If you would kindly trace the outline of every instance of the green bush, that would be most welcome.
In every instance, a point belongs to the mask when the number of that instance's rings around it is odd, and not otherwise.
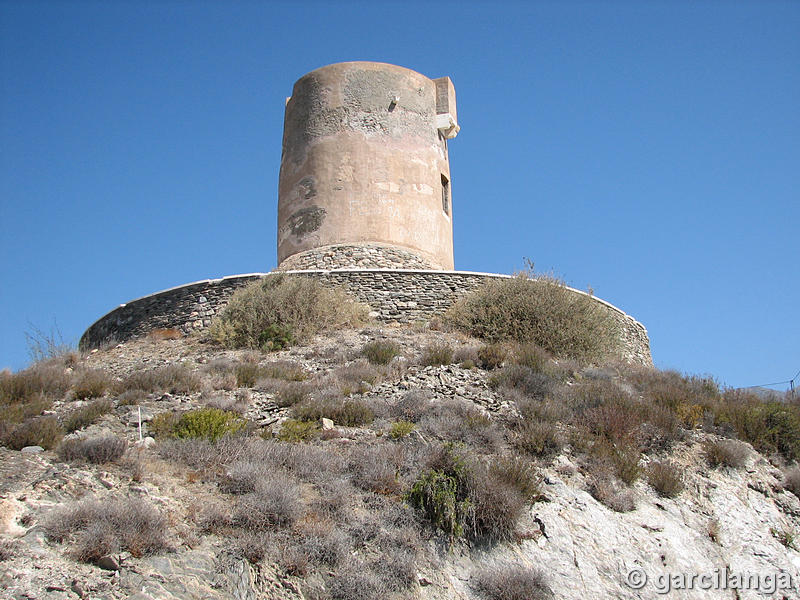
[[[227,305],[214,320],[208,331],[210,338],[223,345],[232,348],[259,348],[267,350],[282,348],[295,340],[303,341],[320,331],[356,325],[367,319],[368,307],[354,302],[343,291],[326,287],[315,279],[295,276],[277,275],[263,278],[235,292]]]
[[[173,434],[179,438],[201,438],[215,441],[223,436],[234,434],[245,428],[246,422],[235,413],[213,408],[203,408],[183,413],[175,424]]]
[[[619,349],[619,328],[608,309],[591,297],[567,288],[563,282],[551,276],[533,276],[529,273],[512,278],[492,280],[458,300],[446,313],[445,318],[457,328],[471,335],[491,342],[514,341],[522,343],[533,342],[554,355],[592,362],[598,362]]]
[[[407,421],[398,421],[391,424],[389,432],[389,436],[393,439],[399,439],[404,437],[410,434],[415,428],[415,424],[411,422]]]
[[[401,354],[401,349],[399,345],[391,341],[375,340],[364,345],[361,350],[361,354],[372,364],[379,365],[386,365],[390,363],[392,359]]]
[[[472,507],[470,500],[463,494],[459,494],[459,483],[456,477],[437,470],[429,470],[423,472],[406,495],[406,500],[410,505],[419,510],[430,523],[451,537],[461,537],[464,533],[464,527]]]
[[[288,419],[283,422],[277,436],[280,441],[289,442],[297,442],[306,441],[316,436],[319,430],[319,425],[315,422],[309,422],[292,419]]]

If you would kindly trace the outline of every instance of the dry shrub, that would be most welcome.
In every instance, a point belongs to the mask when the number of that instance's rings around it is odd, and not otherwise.
[[[556,455],[560,452],[564,444],[562,437],[553,423],[537,421],[522,421],[515,429],[515,435],[513,439],[514,446],[522,452],[538,457],[548,457]]]
[[[401,347],[397,343],[386,340],[376,340],[367,343],[362,348],[360,352],[371,364],[380,365],[388,365],[395,357],[400,355],[402,351]]]
[[[446,313],[446,319],[459,329],[473,336],[492,342],[510,341],[535,343],[556,356],[573,358],[589,362],[598,362],[617,350],[619,345],[618,327],[609,309],[591,297],[567,288],[563,282],[551,276],[539,276],[533,279],[532,274],[522,274],[516,277],[492,280],[458,300]]]
[[[703,446],[706,459],[710,466],[717,467],[721,465],[738,469],[743,468],[746,464],[749,452],[745,445],[735,440],[716,440],[705,442]]]
[[[233,524],[240,528],[255,532],[268,531],[277,526],[288,526],[295,522],[302,514],[303,504],[300,499],[301,490],[294,480],[288,477],[275,474],[270,479],[257,481],[254,491],[243,495],[238,498],[233,512]]]
[[[324,417],[330,419],[337,425],[353,427],[371,423],[375,416],[373,411],[365,401],[357,398],[342,398],[335,396],[322,396],[318,398],[312,398],[295,405],[292,410],[293,417],[302,421],[317,421]]]
[[[84,461],[95,464],[101,464],[116,461],[123,456],[127,448],[127,441],[113,436],[103,436],[84,439],[74,438],[63,440],[56,450],[60,459],[67,462]]]
[[[371,564],[370,569],[381,578],[384,585],[389,589],[393,591],[401,591],[410,589],[417,583],[417,569],[416,558],[413,552],[406,549],[394,549],[390,555],[385,553],[380,554]]]
[[[54,402],[41,394],[24,402],[9,404],[0,404],[0,437],[4,436],[7,432],[13,429],[13,425],[23,422],[31,418],[39,416],[45,411],[50,409]]]
[[[333,371],[332,376],[333,381],[338,385],[342,394],[347,395],[351,393],[363,393],[380,380],[382,373],[365,359],[360,359],[350,364],[338,368]]]
[[[554,597],[542,572],[518,565],[506,565],[499,567],[482,569],[475,574],[475,586],[487,600],[550,600]]]
[[[382,600],[386,598],[387,592],[385,585],[378,576],[364,566],[360,565],[351,567],[338,573],[330,579],[327,585],[331,600]]]
[[[445,342],[434,342],[423,349],[420,360],[420,364],[424,366],[438,366],[451,364],[453,361],[453,356],[454,352],[452,346]]]
[[[59,543],[74,540],[72,554],[78,560],[84,562],[94,562],[106,555],[121,551],[127,551],[136,557],[158,553],[168,549],[166,538],[167,523],[163,516],[154,508],[140,499],[125,498],[101,501],[85,500],[57,510],[48,518],[44,526],[49,540]]]
[[[678,496],[684,488],[684,485],[680,470],[674,463],[654,461],[649,466],[647,472],[648,482],[660,496],[668,498],[674,498]]]
[[[446,442],[460,442],[470,446],[490,451],[498,449],[503,444],[503,434],[493,421],[474,406],[471,402],[454,398],[429,404],[424,414],[418,421],[419,429],[425,433]]]
[[[350,454],[350,470],[352,474],[352,483],[362,489],[382,494],[398,494],[401,488],[398,473],[403,465],[405,456],[401,449],[392,444],[380,444],[380,445],[357,448]]]
[[[513,359],[515,363],[529,368],[535,372],[542,373],[546,373],[550,370],[550,366],[551,357],[548,352],[536,344],[527,342],[529,343],[520,343],[516,345],[513,354]]]
[[[77,380],[72,389],[73,397],[80,400],[91,398],[101,397],[111,387],[111,377],[109,373],[102,369],[91,369],[85,370],[78,374]]]
[[[138,371],[133,373],[116,386],[116,393],[122,393],[129,390],[140,390],[146,393],[161,392],[159,393],[186,394],[202,390],[202,380],[200,376],[189,369],[185,364],[171,364],[147,371]]]
[[[591,478],[589,484],[589,492],[594,498],[612,510],[620,513],[633,511],[636,507],[634,491],[615,480],[610,474],[604,473],[599,473]]]
[[[505,344],[499,343],[484,344],[477,352],[480,366],[484,369],[491,370],[501,367],[507,358],[509,353]]]
[[[57,419],[51,416],[46,416],[29,419],[6,432],[3,438],[3,444],[9,448],[16,450],[20,450],[25,447],[30,446],[39,446],[47,450],[51,449],[57,445],[63,435],[63,431],[59,425]]]
[[[138,405],[147,398],[147,394],[141,390],[129,390],[122,393],[117,396],[117,406],[125,406]]]
[[[259,367],[260,377],[265,378],[276,379],[288,381],[303,381],[307,379],[309,375],[301,365],[289,360],[278,360],[265,363]]]
[[[221,393],[203,394],[201,400],[208,408],[213,408],[227,412],[234,412],[242,416],[246,412],[252,401],[252,395],[249,389],[245,388],[237,390],[232,395],[229,393]]]
[[[550,394],[554,388],[555,382],[552,378],[545,374],[534,370],[526,366],[513,364],[507,366],[493,374],[490,379],[490,385],[495,388],[513,388],[519,390],[526,395],[532,398],[544,398]]]
[[[351,550],[351,540],[345,533],[339,530],[329,521],[312,520],[308,522],[300,522],[292,533],[285,541],[281,558],[279,563],[290,572],[302,571],[308,564],[318,567],[336,567],[346,559]]]
[[[277,339],[280,345],[293,339],[302,341],[321,331],[358,325],[366,320],[369,311],[365,305],[356,303],[342,290],[328,287],[312,278],[275,275],[258,280],[235,292],[226,306],[214,320],[208,331],[210,337],[222,345],[232,348],[255,348],[272,349]]]
[[[720,402],[713,407],[715,420],[733,429],[739,438],[750,442],[757,451],[764,453],[778,452],[789,461],[800,459],[800,405],[796,403],[789,403],[773,400],[763,400],[756,394],[748,390],[726,390]]]
[[[465,368],[472,368],[478,365],[480,362],[478,355],[479,346],[469,345],[463,345],[465,346],[460,346],[455,349],[453,355],[453,362],[458,364]]]
[[[796,496],[800,499],[800,467],[795,466],[785,472],[784,477],[784,487],[794,494]]]
[[[430,402],[427,395],[421,390],[416,389],[410,390],[404,394],[403,398],[390,408],[390,413],[393,417],[416,423],[429,410]]]
[[[281,382],[277,387],[274,399],[275,403],[280,407],[286,407],[293,406],[309,399],[313,390],[316,389],[314,385],[309,383],[296,381],[291,381],[287,382]]]
[[[52,399],[61,399],[68,390],[72,382],[69,374],[55,360],[41,363],[37,363],[22,371],[11,373],[7,370],[0,371],[0,405],[23,403],[43,398]]]
[[[92,401],[88,404],[70,412],[64,422],[64,426],[67,432],[72,432],[90,425],[94,423],[102,416],[112,411],[113,407],[113,402],[109,399],[100,399]]]

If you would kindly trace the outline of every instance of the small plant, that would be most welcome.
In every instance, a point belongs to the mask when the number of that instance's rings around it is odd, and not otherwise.
[[[489,382],[491,387],[498,388],[513,388],[532,398],[543,398],[550,394],[554,385],[554,381],[547,375],[537,372],[526,366],[512,364],[494,372],[491,376]]]
[[[781,527],[783,528],[771,528],[770,532],[781,544],[787,548],[794,549],[797,536],[795,529]]]
[[[668,498],[675,498],[684,490],[684,484],[679,470],[673,463],[653,461],[647,471],[648,482],[660,496]]]
[[[800,467],[795,466],[786,471],[784,475],[784,487],[800,499]]]
[[[81,372],[78,377],[77,381],[73,387],[73,394],[74,398],[80,400],[100,397],[108,390],[111,384],[111,379],[109,375],[106,371],[99,369],[92,369]]]
[[[399,345],[391,341],[375,340],[364,345],[361,350],[361,354],[372,364],[377,365],[387,365],[397,356],[401,355],[401,349]]]
[[[715,543],[720,543],[720,524],[717,519],[713,518],[708,521],[707,526],[707,532],[709,539]]]
[[[295,341],[291,326],[280,324],[268,324],[258,335],[258,347],[266,352],[281,350],[288,347]]]
[[[415,424],[411,422],[407,421],[399,421],[392,423],[389,432],[389,437],[396,440],[404,437],[410,434],[415,428]]]
[[[508,565],[495,568],[479,570],[475,577],[475,587],[482,592],[487,600],[549,600],[553,598],[553,593],[547,584],[544,576],[540,571],[531,569],[518,565]]]
[[[88,426],[96,422],[102,416],[110,412],[113,408],[113,403],[108,399],[100,399],[92,401],[88,404],[73,411],[69,414],[64,423],[65,430],[70,433]]]
[[[471,512],[472,505],[469,499],[462,494],[458,494],[459,486],[458,480],[453,476],[437,470],[428,470],[421,474],[405,497],[408,503],[419,510],[431,524],[441,530],[452,538],[461,537],[464,533],[464,525]]]
[[[745,445],[740,442],[733,440],[717,440],[715,441],[709,441],[704,444],[704,450],[706,459],[710,466],[714,467],[725,466],[738,469],[743,468],[746,464],[749,453]]]
[[[515,447],[524,452],[533,456],[542,457],[553,456],[559,453],[563,446],[563,441],[554,423],[525,421],[518,427],[516,436],[513,441]]]
[[[305,382],[293,381],[289,381],[278,387],[274,400],[279,407],[287,407],[295,405],[309,399],[313,386]]]
[[[514,363],[527,367],[535,372],[544,373],[547,371],[549,362],[551,357],[544,349],[537,345],[532,343],[522,343],[517,345],[514,352]]]
[[[453,348],[448,344],[444,342],[436,342],[424,348],[420,361],[423,366],[438,366],[451,364],[453,360]]]
[[[504,344],[496,343],[489,343],[491,344],[486,344],[479,348],[478,353],[478,357],[481,367],[487,370],[492,370],[501,367],[508,356],[508,350]]]
[[[633,511],[636,507],[634,494],[632,490],[625,487],[616,481],[607,473],[599,474],[592,478],[589,484],[589,491],[592,496],[601,503],[612,510],[622,513]]]
[[[94,464],[101,464],[116,461],[123,456],[127,448],[127,444],[125,440],[112,436],[105,436],[85,439],[74,438],[63,440],[56,451],[62,461],[71,462],[84,460]]]
[[[235,413],[214,408],[203,408],[183,413],[175,424],[173,434],[179,438],[200,438],[215,441],[223,436],[235,434],[245,428],[246,422]]]
[[[158,437],[169,437],[173,435],[177,423],[181,416],[178,412],[166,411],[157,414],[147,424],[149,434]]]
[[[260,375],[260,370],[257,364],[250,363],[244,362],[246,363],[240,363],[235,366],[235,373],[238,387],[254,387]]]
[[[288,419],[283,422],[277,436],[278,440],[286,442],[297,442],[306,441],[316,436],[319,431],[319,425],[314,422],[310,422],[292,419]]]
[[[63,431],[59,425],[55,417],[48,416],[29,419],[13,428],[4,436],[3,441],[4,445],[15,450],[20,450],[25,447],[30,446],[39,446],[47,450],[51,449],[57,445],[63,435]]]

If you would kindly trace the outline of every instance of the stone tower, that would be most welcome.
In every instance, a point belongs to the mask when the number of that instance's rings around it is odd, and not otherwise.
[[[277,250],[279,269],[383,268],[453,269],[452,214],[452,194],[447,142],[458,134],[454,87],[448,76],[433,80],[406,68],[375,62],[349,62],[330,65],[310,72],[296,82],[286,105],[279,189]]]

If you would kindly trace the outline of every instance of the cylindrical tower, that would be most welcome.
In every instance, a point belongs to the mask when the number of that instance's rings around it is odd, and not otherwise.
[[[384,63],[350,62],[326,66],[306,74],[295,83],[292,96],[287,99],[279,187],[278,224],[278,261],[280,269],[397,267],[402,268],[453,269],[452,196],[447,141],[458,133],[454,88],[449,78],[430,79],[412,70]]]

